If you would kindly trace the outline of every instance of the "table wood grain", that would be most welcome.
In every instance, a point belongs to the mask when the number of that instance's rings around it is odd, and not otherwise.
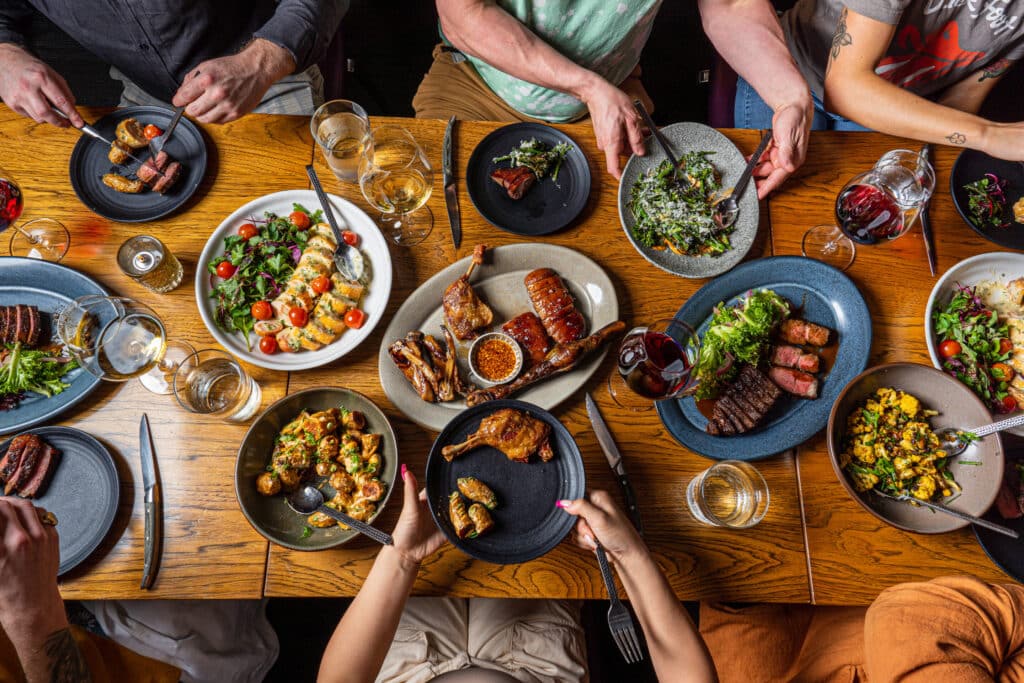
[[[887,586],[908,581],[922,581],[944,575],[968,573],[993,582],[1009,579],[987,557],[969,528],[941,535],[909,534],[878,521],[844,492],[831,465],[823,433],[796,449],[804,505],[814,601],[820,604],[868,604]],[[940,275],[965,257],[1004,249],[981,238],[960,219],[949,193],[949,174],[960,149],[946,146],[935,148],[936,186],[930,209],[938,263],[938,277],[931,277],[919,225],[894,242],[871,246],[858,245],[856,259],[847,272],[863,294],[871,311],[873,335],[869,366],[893,362],[910,362],[931,365],[926,346],[924,312],[932,288]],[[870,168],[884,152],[895,148],[920,149],[920,143],[873,133],[814,133],[806,163],[769,203],[775,254],[801,254],[801,237],[810,226],[834,223],[834,200],[845,182],[858,173]]]

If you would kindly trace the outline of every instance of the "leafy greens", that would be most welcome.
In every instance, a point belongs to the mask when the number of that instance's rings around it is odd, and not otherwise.
[[[566,155],[574,148],[566,143],[558,143],[552,148],[546,143],[532,138],[528,140],[521,140],[519,147],[513,149],[506,155],[492,159],[493,164],[505,161],[510,161],[512,167],[523,166],[528,168],[536,175],[538,180],[542,179],[550,172],[553,181],[557,182],[558,173]]]
[[[46,350],[25,349],[20,343],[11,345],[5,345],[0,353],[0,409],[14,408],[24,397],[24,392],[29,391],[48,397],[61,393],[70,385],[62,380],[66,374],[78,366],[74,359]]]

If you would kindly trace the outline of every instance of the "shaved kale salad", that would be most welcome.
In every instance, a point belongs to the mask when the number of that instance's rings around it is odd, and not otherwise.
[[[530,169],[540,180],[550,173],[553,182],[557,182],[559,170],[567,154],[573,150],[572,146],[566,143],[559,143],[552,147],[544,142],[532,138],[528,140],[522,140],[518,148],[513,148],[507,155],[493,158],[491,162],[496,163],[504,161],[509,161],[512,167],[524,166]]]
[[[720,177],[708,156],[714,152],[694,151],[686,154],[680,161],[679,172],[674,174],[671,161],[665,160],[655,168],[640,176],[631,189],[631,197],[628,207],[634,218],[633,235],[642,246],[655,249],[667,248],[680,255],[721,255],[731,248],[729,234],[734,228],[725,228],[716,220],[713,199],[722,188]]]

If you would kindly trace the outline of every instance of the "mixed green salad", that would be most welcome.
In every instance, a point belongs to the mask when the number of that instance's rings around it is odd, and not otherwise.
[[[215,321],[221,329],[229,333],[242,332],[247,344],[251,344],[249,336],[256,322],[251,307],[257,302],[271,300],[281,293],[298,264],[309,237],[308,227],[321,221],[322,211],[311,212],[299,204],[293,204],[294,212],[287,218],[267,211],[263,220],[251,220],[256,232],[242,230],[225,238],[223,256],[210,262],[207,267],[211,277],[212,288],[211,297],[215,302]],[[296,224],[297,213],[305,216],[307,220],[299,220],[300,225]]]
[[[0,410],[14,409],[25,397],[26,392],[33,392],[49,398],[62,392],[71,385],[63,381],[62,377],[79,366],[74,359],[61,354],[59,350],[45,349],[30,349],[23,347],[20,343],[0,345]]]
[[[1005,189],[1008,182],[991,173],[986,173],[984,177],[963,186],[968,194],[968,208],[972,218],[972,222],[979,228],[1006,228],[1011,224],[1005,217],[1007,200]]]
[[[522,166],[530,169],[536,175],[538,180],[542,179],[550,173],[552,180],[556,182],[560,168],[567,154],[573,150],[572,146],[567,143],[559,143],[552,147],[546,143],[533,138],[521,141],[519,147],[513,149],[506,155],[492,159],[493,164],[505,161],[510,161],[512,167]]]
[[[1018,409],[1016,401],[1008,392],[1009,383],[1013,378],[1014,370],[1007,362],[1013,351],[1007,324],[1000,321],[996,313],[987,307],[976,294],[975,288],[957,284],[954,295],[947,305],[933,313],[933,322],[942,369],[966,385],[985,402],[992,411],[1004,413]]]
[[[687,153],[680,161],[679,174],[675,174],[671,161],[665,160],[655,168],[640,176],[631,189],[631,198],[628,206],[634,218],[633,235],[644,246],[657,249],[669,248],[675,253],[685,255],[720,255],[732,247],[729,236],[733,227],[724,228],[716,219],[713,198],[721,188],[721,179],[708,156],[714,152],[696,151]]]
[[[734,305],[728,306],[721,303],[714,308],[709,326],[702,336],[696,369],[696,377],[699,383],[696,399],[716,398],[720,390],[730,382],[739,371],[740,363],[759,364],[775,327],[790,315],[790,305],[785,299],[771,290],[762,289],[749,292]]]

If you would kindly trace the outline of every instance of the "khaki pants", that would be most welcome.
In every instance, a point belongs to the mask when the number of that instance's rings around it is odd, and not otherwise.
[[[943,577],[926,583],[906,583],[886,589],[869,608],[814,607],[807,605],[757,605],[740,609],[702,603],[699,628],[716,664],[721,682],[767,681],[905,683],[979,683],[983,681],[1024,681],[1024,585],[991,585],[969,576]]]
[[[545,122],[525,115],[514,109],[491,90],[468,61],[454,62],[454,53],[442,49],[444,45],[437,45],[433,52],[433,63],[419,86],[412,103],[417,118],[447,119],[454,115],[461,120],[515,122],[522,121]],[[653,111],[653,104],[640,79],[641,73],[639,65],[618,87],[632,98],[640,98],[649,111]],[[584,114],[579,120],[585,120],[590,117]]]
[[[395,637],[377,679],[377,683],[425,683],[442,674],[472,667],[477,667],[504,672],[523,683],[587,682],[585,637],[579,621],[579,603],[555,600],[424,598],[408,599]]]

